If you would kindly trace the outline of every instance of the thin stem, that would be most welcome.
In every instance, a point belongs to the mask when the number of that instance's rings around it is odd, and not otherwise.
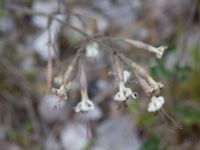
[[[51,34],[51,27],[50,29],[51,25],[51,19],[49,19],[48,22],[48,27],[47,25],[48,31],[48,44],[47,42],[48,46],[48,57],[47,72],[47,83],[48,91],[51,87],[52,81],[52,59],[51,54],[52,48],[51,50],[52,45]]]
[[[81,55],[83,50],[84,50],[84,45],[82,45],[81,48],[78,49],[76,56],[75,56],[70,64],[67,69],[64,75],[64,79],[63,84],[65,85],[69,84],[68,83],[71,79],[71,77],[74,71],[75,65],[76,65],[78,60]]]
[[[161,110],[164,114],[165,116],[166,114],[167,118],[169,118],[174,124],[177,128],[182,129],[184,128],[180,125],[182,124],[179,124],[166,112],[162,107]]]

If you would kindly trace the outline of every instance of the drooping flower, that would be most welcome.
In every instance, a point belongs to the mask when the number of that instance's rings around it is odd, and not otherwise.
[[[155,53],[157,58],[159,59],[162,58],[163,55],[165,50],[167,49],[167,46],[161,46],[157,48],[158,47],[154,47],[150,45],[140,41],[129,39],[124,39],[124,43],[125,42],[129,44],[138,48],[144,49],[145,50],[149,50],[147,51]]]
[[[125,84],[130,76],[130,73],[127,71],[126,70],[122,71],[122,67],[120,63],[118,58],[115,55],[114,60],[115,65],[116,73],[117,80],[119,84],[119,90],[114,97],[114,100],[117,101],[125,101],[129,98],[132,97],[133,99],[137,99],[138,97],[138,96],[137,92],[132,92],[131,88],[126,87]]]
[[[54,78],[54,82],[59,85],[61,86],[58,88],[53,88],[50,90],[60,98],[60,101],[56,102],[54,106],[54,110],[55,110],[61,107],[61,104],[62,106],[64,102],[65,104],[64,100],[67,100],[67,93],[70,87],[74,71],[76,67],[75,67],[77,63],[78,58],[80,57],[80,53],[82,50],[83,49],[79,49],[76,55],[71,62],[67,68],[63,77],[62,76],[58,76]]]
[[[66,85],[62,84],[59,88],[52,88],[52,92],[60,98],[54,105],[53,108],[53,110],[58,110],[63,106],[64,106],[65,103],[68,97],[67,96],[67,92],[69,89],[70,84]]]
[[[163,104],[164,104],[164,100],[163,96],[158,96],[160,97],[153,96],[151,99],[151,101],[148,105],[148,110],[149,112],[153,112],[157,111],[162,108]]]
[[[94,109],[94,105],[92,101],[89,98],[87,91],[87,81],[85,69],[84,62],[81,62],[80,60],[79,65],[79,70],[80,74],[79,78],[81,93],[81,100],[77,105],[75,108],[75,111],[78,112],[86,112],[90,111]]]
[[[93,102],[89,99],[88,94],[86,92],[82,91],[81,94],[81,101],[79,102],[75,108],[75,111],[78,112],[87,112],[93,110],[94,110],[94,106]]]

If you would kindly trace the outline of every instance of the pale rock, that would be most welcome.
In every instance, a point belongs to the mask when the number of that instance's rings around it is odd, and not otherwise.
[[[140,146],[141,145],[136,133],[135,129],[134,131],[134,126],[133,121],[130,117],[126,116],[122,116],[120,117],[116,117],[110,118],[102,123],[98,128],[97,130],[98,138],[95,144],[92,149],[93,150],[138,150]]]
[[[65,150],[81,150],[85,148],[89,141],[89,139],[87,137],[86,130],[86,126],[82,124],[74,122],[74,123],[67,124],[67,125],[61,132],[61,141],[62,145]]]
[[[63,104],[62,108],[57,110],[54,110],[54,107],[57,102],[61,100],[56,96],[51,94],[50,94],[48,95],[47,95],[42,99],[40,104],[39,107],[39,112],[43,119],[47,122],[59,121],[63,121],[67,119],[67,115],[66,111],[64,111],[67,106]]]

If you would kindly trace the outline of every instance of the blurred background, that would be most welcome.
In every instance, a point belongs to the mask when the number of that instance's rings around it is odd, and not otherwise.
[[[200,0],[80,0],[0,0],[0,150],[7,150],[90,150],[200,150],[200,145],[200,55]],[[163,112],[149,113],[147,107],[149,101],[133,77],[129,83],[132,88],[139,93],[139,101],[129,101],[128,108],[118,109],[118,104],[113,101],[113,97],[117,90],[114,78],[107,73],[112,69],[111,57],[108,50],[101,48],[99,56],[94,60],[87,59],[88,92],[97,107],[94,111],[84,114],[76,114],[73,109],[80,100],[80,94],[77,79],[73,82],[72,88],[69,93],[69,99],[61,110],[53,111],[52,107],[58,98],[47,90],[46,78],[48,55],[46,29],[48,18],[25,12],[24,9],[34,12],[43,12],[47,13],[62,12],[56,17],[90,34],[96,34],[114,36],[127,37],[145,42],[155,46],[165,45],[169,47],[161,60],[157,60],[154,55],[135,48],[132,48],[116,43],[119,48],[127,56],[146,68],[155,80],[163,82],[165,87],[162,93],[166,101],[164,108],[176,122],[171,121]],[[54,43],[54,50],[52,54],[53,66],[53,77],[61,75],[65,70],[77,51],[77,47],[85,38],[75,31],[57,22],[53,22],[52,32]],[[176,123],[181,124],[182,128],[177,127]]]

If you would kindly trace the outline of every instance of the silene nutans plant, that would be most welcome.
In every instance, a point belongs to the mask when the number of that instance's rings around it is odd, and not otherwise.
[[[168,114],[163,108],[163,106],[166,102],[166,98],[162,95],[161,91],[164,87],[163,83],[159,81],[155,81],[150,75],[147,70],[135,61],[128,57],[123,52],[120,48],[113,47],[114,44],[123,44],[128,45],[134,48],[140,49],[144,51],[144,53],[154,53],[156,59],[161,59],[167,47],[165,46],[154,47],[141,41],[135,40],[129,38],[108,36],[95,33],[96,31],[89,30],[84,21],[85,18],[78,13],[78,18],[81,18],[85,31],[72,25],[68,22],[63,19],[65,15],[61,12],[57,12],[49,14],[40,12],[34,12],[30,10],[21,8],[19,10],[30,15],[37,15],[48,18],[48,23],[45,32],[47,32],[48,44],[48,53],[47,78],[47,84],[50,92],[56,95],[59,99],[54,105],[53,109],[56,111],[69,102],[69,98],[68,96],[72,86],[74,80],[78,79],[79,83],[80,95],[80,99],[78,103],[71,108],[76,113],[84,113],[92,111],[96,109],[97,104],[89,97],[88,90],[87,69],[86,62],[88,59],[93,60],[93,65],[98,62],[94,61],[104,52],[112,58],[111,64],[110,65],[115,69],[110,71],[113,75],[115,79],[113,81],[117,86],[117,90],[112,95],[112,99],[117,103],[122,104],[126,107],[128,105],[127,101],[132,100],[138,103],[141,96],[137,93],[142,93],[136,91],[127,85],[131,77],[135,80],[144,92],[143,92],[149,101],[146,107],[147,112],[152,113],[160,111],[164,113],[172,122],[176,123]],[[52,55],[54,48],[56,32],[54,30],[55,22],[59,24],[80,34],[84,38],[80,44],[76,46],[77,52],[69,64],[65,64],[66,68],[64,74],[59,74],[59,76],[53,77],[52,72],[53,72]],[[103,47],[106,51],[101,51]],[[15,9],[14,7],[9,9]],[[53,81],[56,84],[52,84]],[[73,15],[77,15],[77,14],[70,14]],[[51,86],[56,85],[58,86]]]

